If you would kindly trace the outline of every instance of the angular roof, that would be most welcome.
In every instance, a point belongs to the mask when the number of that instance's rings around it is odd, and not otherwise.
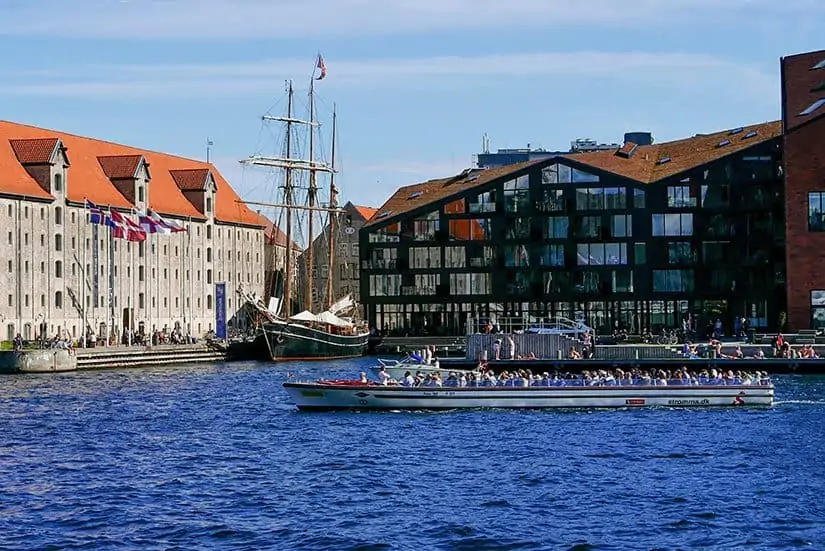
[[[49,163],[56,147],[59,141],[57,138],[44,138],[42,139],[20,139],[10,140],[11,145],[18,160],[22,164],[42,164]]]
[[[786,132],[817,118],[825,116],[825,50],[790,56],[781,59],[782,87],[782,103],[783,117]]]
[[[647,184],[656,182],[738,152],[782,135],[782,121],[774,121],[735,129],[700,135],[680,140],[647,146],[639,146],[628,156],[631,149],[623,146],[621,148],[583,153],[572,153],[490,169],[470,169],[450,178],[438,179],[399,188],[366,224],[374,225],[404,213],[474,188],[483,186],[499,178],[516,176],[525,169],[539,164],[548,165],[559,159],[572,166],[580,166],[584,171],[589,167]]]
[[[11,144],[11,140],[25,140],[60,139],[72,163],[67,176],[67,196],[70,201],[82,203],[86,198],[102,206],[112,206],[128,209],[133,207],[113,184],[100,162],[99,157],[131,157],[142,156],[151,168],[152,176],[149,188],[149,207],[161,214],[203,220],[204,218],[179,189],[170,172],[180,170],[210,170],[217,186],[215,217],[218,222],[249,224],[263,227],[257,214],[241,202],[238,195],[212,164],[167,154],[7,121],[0,121],[0,193],[50,198],[25,170],[18,159]]]
[[[628,158],[620,154],[615,150],[606,150],[566,155],[570,160],[643,183],[653,183],[727,156],[782,135],[781,120],[721,131],[709,134],[700,134],[685,139],[646,146],[638,146],[632,156]]]
[[[372,225],[382,222],[384,218],[392,217],[438,201],[442,199],[488,183],[499,177],[514,173],[543,161],[526,162],[490,169],[468,169],[457,175],[447,178],[429,180],[425,182],[402,187],[397,191],[378,210],[377,214],[370,218],[366,225]]]
[[[111,179],[130,179],[135,178],[141,159],[143,159],[142,155],[123,155],[121,156],[110,156],[98,157],[98,161],[107,177]]]
[[[352,204],[353,208],[363,217],[364,221],[368,221],[377,213],[377,209],[369,207],[356,205]]]
[[[175,170],[171,171],[172,177],[179,189],[183,191],[202,191],[206,189],[206,184],[209,173],[209,169],[190,169],[188,170]]]

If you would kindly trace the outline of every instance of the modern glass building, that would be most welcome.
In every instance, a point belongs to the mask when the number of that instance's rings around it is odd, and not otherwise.
[[[654,145],[624,144],[612,150],[563,155],[487,170],[470,169],[454,177],[400,188],[360,231],[361,295],[370,324],[387,333],[465,334],[468,320],[513,317],[537,320],[558,316],[583,320],[603,334],[620,327],[635,332],[679,326],[690,314],[694,323],[707,324],[719,319],[729,328],[734,317],[748,317],[753,328],[775,329],[786,307],[785,288],[784,210],[781,122],[772,122]]]

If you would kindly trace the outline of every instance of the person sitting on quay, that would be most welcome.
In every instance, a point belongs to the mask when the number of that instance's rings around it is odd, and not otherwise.
[[[17,334],[13,340],[13,347],[14,351],[22,351],[23,349],[24,342],[20,333],[17,333]]]

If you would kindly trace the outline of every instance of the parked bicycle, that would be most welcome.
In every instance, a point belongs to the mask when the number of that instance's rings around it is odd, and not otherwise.
[[[662,345],[674,345],[678,343],[679,339],[679,335],[675,329],[662,329],[662,331],[656,338],[656,343]]]

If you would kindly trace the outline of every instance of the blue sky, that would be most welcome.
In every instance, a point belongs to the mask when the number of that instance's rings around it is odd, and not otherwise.
[[[332,103],[338,105],[340,180],[344,199],[377,207],[399,186],[453,174],[470,165],[487,132],[492,148],[534,146],[565,149],[577,137],[620,142],[624,131],[652,131],[657,142],[779,118],[779,56],[825,48],[821,35],[825,3],[818,0],[291,0],[76,0],[69,4],[52,0],[2,0],[0,27],[0,118],[81,134],[196,158],[204,158],[206,137],[213,139],[212,160],[244,197],[262,201],[272,192],[262,173],[240,167],[236,160],[276,146],[262,135],[260,116],[274,104],[281,111],[285,78],[305,90],[318,50],[326,60],[329,76],[317,84],[321,116],[328,118]]]

